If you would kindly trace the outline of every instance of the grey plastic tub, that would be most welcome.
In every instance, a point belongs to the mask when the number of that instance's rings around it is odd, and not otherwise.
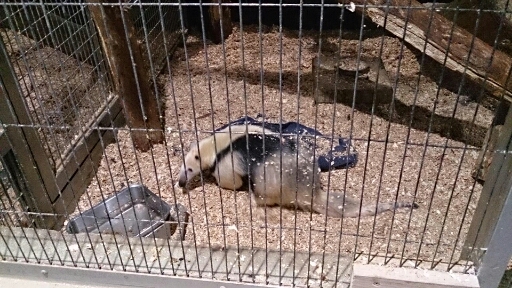
[[[180,221],[187,221],[188,213],[183,212],[184,207],[180,204],[174,209],[146,187],[140,184],[136,184],[124,188],[114,195],[78,216],[70,220],[67,225],[66,229],[68,233],[82,233],[86,232],[93,233],[121,234],[130,237],[146,237],[152,235],[158,238],[169,238],[176,230],[176,224],[172,225],[169,221],[178,221],[170,215],[177,216],[186,215]]]

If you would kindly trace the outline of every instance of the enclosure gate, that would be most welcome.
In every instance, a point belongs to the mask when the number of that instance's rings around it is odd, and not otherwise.
[[[216,287],[290,285],[302,287],[411,287],[497,287],[512,255],[512,162],[511,55],[508,38],[512,33],[507,6],[462,8],[453,3],[426,5],[413,1],[392,0],[384,7],[379,1],[321,1],[309,3],[166,1],[90,1],[0,2],[0,280],[12,278],[101,285],[150,286],[186,285]],[[376,203],[413,201],[420,206],[400,214],[394,210],[365,217],[328,217],[320,213],[255,206],[247,192],[221,189],[202,176],[186,194],[178,193],[176,183],[190,143],[195,143],[237,119],[257,125],[261,121],[282,140],[301,135],[312,148],[324,190],[354,199],[358,214],[374,213]],[[500,287],[512,287],[511,277],[503,280]],[[215,151],[215,164],[224,155]],[[264,174],[265,182],[277,175]]]

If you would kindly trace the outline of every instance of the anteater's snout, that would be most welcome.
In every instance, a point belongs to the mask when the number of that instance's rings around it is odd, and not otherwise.
[[[186,186],[188,178],[187,177],[185,167],[182,166],[180,170],[180,172],[178,178],[178,183],[179,187],[183,187],[182,188]]]
[[[185,187],[187,183],[187,180],[185,179],[180,178],[178,182],[179,187]]]

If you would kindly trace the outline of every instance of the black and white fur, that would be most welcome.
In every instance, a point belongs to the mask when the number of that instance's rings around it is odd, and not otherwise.
[[[303,141],[298,141],[292,137],[281,137],[277,134],[260,126],[254,125],[233,125],[215,133],[209,137],[191,145],[189,152],[185,155],[185,161],[180,170],[178,185],[184,188],[189,180],[203,172],[208,172],[212,174],[220,187],[233,190],[249,189],[253,202],[260,206],[270,206],[279,205],[284,207],[297,208],[308,211],[312,210],[331,217],[349,217],[368,216],[400,208],[418,208],[417,204],[408,202],[382,203],[360,207],[359,201],[345,197],[343,193],[333,192],[328,193],[321,188],[319,169],[310,146]]]

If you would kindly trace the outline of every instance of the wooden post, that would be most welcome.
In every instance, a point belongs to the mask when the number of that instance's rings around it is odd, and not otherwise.
[[[501,211],[504,204],[504,200],[507,196],[509,191],[505,184],[511,180],[510,174],[512,170],[507,171],[506,163],[510,164],[512,133],[512,108],[507,111],[502,111],[508,106],[503,106],[501,113],[509,113],[504,116],[504,123],[502,123],[497,140],[492,145],[492,150],[488,148],[483,151],[488,152],[480,157],[487,157],[493,160],[486,169],[485,181],[469,228],[460,258],[476,262],[486,252],[485,248],[490,237],[489,233],[494,227],[498,215]]]
[[[481,287],[497,287],[502,276],[512,255],[512,248],[510,241],[512,234],[511,226],[512,220],[512,169],[512,110],[509,110],[494,149],[491,163],[471,221],[461,253],[460,259],[472,261],[477,269]]]
[[[466,74],[468,78],[482,85],[494,96],[499,99],[503,96],[507,101],[512,102],[512,82],[508,76],[512,69],[512,59],[500,51],[493,51],[493,48],[478,38],[473,40],[474,36],[467,31],[457,26],[453,27],[454,23],[448,20],[436,12],[426,8],[416,0],[338,0],[346,5],[352,2],[358,5],[379,5],[383,7],[365,7],[364,14],[377,24],[382,26],[387,30],[429,56],[443,65],[447,53],[445,66],[451,70]],[[425,51],[423,47],[426,41],[427,43]],[[469,59],[467,53],[471,53]],[[407,20],[407,27],[404,26]]]
[[[495,118],[488,131],[484,140],[484,144],[481,151],[479,156],[476,161],[476,164],[473,173],[473,177],[479,181],[484,182],[487,176],[495,151],[497,142],[500,137],[502,129],[506,119],[507,114],[510,108],[510,102],[502,101],[496,110]]]
[[[153,144],[162,143],[164,139],[162,129],[163,123],[160,122],[160,116],[158,112],[158,104],[149,83],[148,71],[144,69],[141,44],[137,38],[136,31],[128,13],[119,4],[110,6],[106,5],[89,5],[89,9],[99,33],[103,49],[107,58],[116,92],[121,97],[126,121],[129,127],[136,130],[132,131],[132,137],[136,148],[142,151],[147,151]],[[89,0],[88,2],[92,4],[107,3],[107,1]]]
[[[207,29],[208,37],[213,43],[218,44],[222,42],[223,40],[228,38],[232,31],[231,13],[229,7],[225,6],[221,6],[222,1],[220,0],[216,1],[212,0],[212,4],[217,2],[220,5],[215,5],[209,6],[208,11],[208,17],[209,21]]]

